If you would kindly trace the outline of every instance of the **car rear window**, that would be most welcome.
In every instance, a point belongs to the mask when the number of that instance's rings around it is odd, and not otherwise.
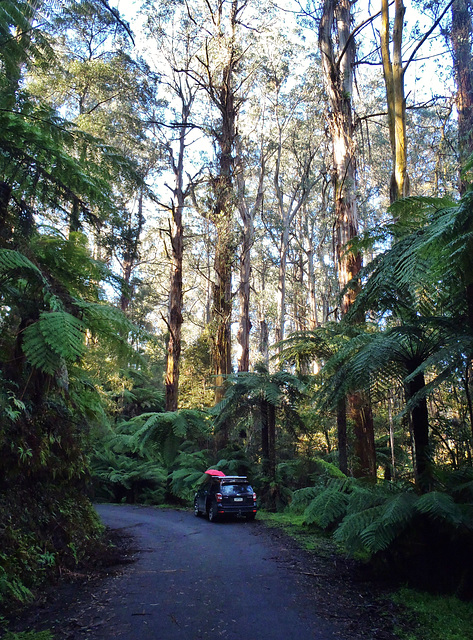
[[[221,493],[224,495],[229,495],[234,493],[247,494],[252,494],[254,489],[248,484],[226,484],[221,486]]]

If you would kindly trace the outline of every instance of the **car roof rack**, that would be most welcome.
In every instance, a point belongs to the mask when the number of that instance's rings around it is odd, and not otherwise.
[[[246,480],[248,479],[247,476],[225,476],[221,478],[223,482],[224,481],[229,480],[235,481],[233,480]]]

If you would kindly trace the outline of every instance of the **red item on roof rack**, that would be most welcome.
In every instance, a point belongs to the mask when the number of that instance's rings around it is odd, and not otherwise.
[[[224,477],[225,477],[225,475],[222,471],[213,469],[208,469],[205,473],[213,476]]]

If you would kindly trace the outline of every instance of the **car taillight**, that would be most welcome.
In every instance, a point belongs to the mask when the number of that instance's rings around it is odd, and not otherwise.
[[[216,493],[215,496],[217,502],[221,502],[222,500],[222,494],[220,493]]]
[[[253,500],[256,501],[257,497],[256,499],[256,494],[254,491],[253,496]]]

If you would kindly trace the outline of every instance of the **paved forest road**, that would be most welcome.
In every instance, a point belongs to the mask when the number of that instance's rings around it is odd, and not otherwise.
[[[94,620],[90,621],[85,638],[92,640],[219,640],[345,640],[345,635],[330,622],[317,615],[317,602],[311,599],[306,576],[291,570],[289,562],[284,560],[284,549],[256,523],[237,522],[211,523],[188,512],[119,505],[100,505],[96,508],[104,523],[112,528],[120,528],[132,535],[139,550],[137,560],[120,575],[107,579],[102,594],[97,595]]]

